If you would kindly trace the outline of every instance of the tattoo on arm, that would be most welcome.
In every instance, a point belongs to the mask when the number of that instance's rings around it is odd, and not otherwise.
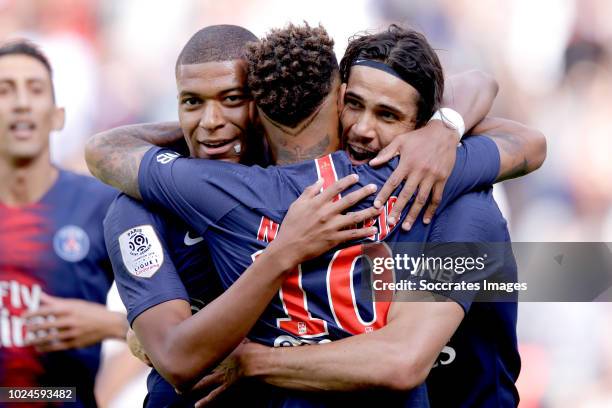
[[[138,183],[138,173],[140,163],[144,155],[152,146],[142,138],[137,127],[125,127],[104,132],[93,136],[87,144],[86,149],[86,157],[88,166],[93,175],[105,183],[114,187],[135,198],[141,199]]]
[[[162,122],[160,123],[142,124],[124,127],[126,133],[131,130],[133,136],[137,138],[155,145],[165,147],[174,145],[178,142],[183,142],[185,141],[183,133],[178,122]]]
[[[522,162],[516,162],[514,166],[508,171],[503,174],[498,175],[498,181],[502,181],[508,179],[519,177],[523,176],[529,173],[529,165],[527,159],[524,157]]]
[[[529,173],[529,163],[526,154],[524,144],[518,136],[510,134],[498,132],[491,132],[487,134],[498,146],[500,153],[501,161],[500,170],[496,181],[501,181],[522,176]]]

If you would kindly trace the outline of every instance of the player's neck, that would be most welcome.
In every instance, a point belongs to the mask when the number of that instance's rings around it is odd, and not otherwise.
[[[323,106],[295,127],[289,127],[281,125],[271,120],[260,112],[260,115],[269,145],[273,162],[278,165],[289,164],[320,157],[338,150],[340,146],[337,109],[333,106]]]
[[[59,174],[58,170],[51,164],[48,151],[33,159],[29,160],[6,160],[0,159],[0,195],[0,202],[5,205],[13,207],[18,207],[38,202],[54,184]]]

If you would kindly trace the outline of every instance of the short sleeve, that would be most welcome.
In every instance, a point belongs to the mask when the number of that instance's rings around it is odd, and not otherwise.
[[[104,235],[120,297],[126,307],[130,326],[139,314],[154,306],[167,301],[178,299],[189,301],[189,296],[168,253],[166,244],[163,238],[164,232],[157,219],[139,202],[121,194],[111,205],[104,221]]]
[[[494,183],[499,173],[500,165],[500,158],[499,151],[495,143],[489,138],[485,136],[471,136],[464,139],[457,149],[456,161],[452,172],[445,186],[440,208],[444,208],[451,202],[458,197],[467,192],[477,189],[487,188]]]

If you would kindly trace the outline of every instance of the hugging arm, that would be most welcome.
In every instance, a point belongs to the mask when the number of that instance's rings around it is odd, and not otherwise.
[[[425,380],[440,353],[460,324],[475,298],[477,292],[444,291],[437,295],[426,292],[416,292],[408,290],[396,292],[387,317],[387,324],[378,330],[327,343],[295,347],[270,348],[252,343],[246,344],[230,357],[232,361],[204,378],[197,386],[204,388],[211,386],[226,387],[224,382],[242,377],[252,377],[283,388],[316,391],[350,391],[376,388],[403,391],[416,387]],[[474,242],[489,242],[491,236],[489,230],[503,223],[503,218],[489,220],[488,228],[483,229],[481,223],[474,225],[483,219],[483,201],[478,201],[475,205],[473,196],[465,195],[453,202],[450,209],[452,215],[460,213],[462,217],[438,217],[434,222],[436,237],[428,236],[440,244],[451,240],[455,245],[438,245],[428,246],[427,256],[456,257],[472,253]],[[504,264],[498,256],[489,256],[481,273],[455,275],[452,282],[479,282],[498,273]],[[467,245],[456,245],[462,242],[471,242]]]
[[[449,107],[461,114],[464,120],[466,133],[489,113],[499,90],[499,86],[496,80],[491,75],[479,70],[471,70],[462,73],[453,75],[447,78],[442,103],[442,107]]]
[[[427,201],[431,193],[432,197],[423,219],[428,224],[441,201],[444,188],[455,162],[456,148],[459,137],[457,131],[440,120],[431,120],[428,124],[416,130],[395,137],[391,143],[379,152],[378,156],[369,163],[374,166],[382,164],[398,154],[400,155],[400,162],[377,196],[376,201],[379,206],[387,201],[393,191],[403,182],[405,183],[390,214],[390,219],[399,220],[401,213],[415,192],[417,195],[402,225],[404,229],[409,230]],[[442,106],[451,108],[461,114],[464,120],[466,129],[470,129],[488,114],[498,91],[498,85],[494,78],[481,71],[473,70],[449,77],[446,81]]]
[[[92,174],[101,181],[114,187],[134,198],[141,199],[138,183],[138,172],[140,163],[145,153],[154,145],[164,146],[172,144],[183,137],[177,122],[164,122],[166,123],[132,125],[120,127],[96,134],[87,143],[85,150],[85,155],[88,167]]]
[[[373,228],[346,229],[376,215],[378,210],[371,208],[348,214],[342,214],[345,210],[375,191],[372,186],[366,186],[332,203],[332,198],[356,182],[356,176],[348,176],[338,181],[320,194],[321,182],[309,187],[291,206],[280,228],[277,236],[233,285],[217,298],[193,316],[188,303],[179,299],[164,302],[145,311],[135,318],[133,327],[149,359],[162,375],[179,390],[187,391],[205,372],[213,367],[236,347],[247,334],[280,287],[287,273],[303,261],[317,256],[342,242],[362,238],[375,233]]]
[[[202,379],[196,387],[203,389],[214,386],[227,388],[226,380],[244,377],[256,378],[272,385],[289,389],[308,391],[348,391],[378,389],[405,391],[420,385],[425,379],[439,354],[463,319],[464,311],[457,303],[450,301],[434,302],[432,295],[425,291],[414,295],[420,298],[416,302],[399,301],[392,303],[387,324],[380,329],[370,333],[357,335],[329,343],[298,347],[288,347],[272,348],[253,343],[245,344],[230,357],[234,362],[224,364],[217,370]]]
[[[499,149],[500,155],[500,169],[496,182],[518,177],[525,175],[538,169],[543,163],[546,157],[546,152],[547,148],[545,136],[539,131],[517,122],[500,118],[488,117],[484,119],[473,128],[472,133],[485,135],[493,140]]]
[[[245,375],[259,378],[271,384],[286,388],[309,390],[330,390],[345,391],[374,388],[402,391],[409,390],[419,385],[424,381],[440,352],[457,328],[464,316],[463,309],[455,302],[437,302],[431,301],[405,302],[394,302],[389,313],[387,326],[371,333],[355,336],[329,343],[312,346],[272,349],[254,348],[246,349],[243,357]]]
[[[471,133],[475,135],[483,135],[474,137],[489,137],[495,144],[499,154],[499,171],[494,182],[498,182],[508,179],[523,176],[538,169],[544,161],[546,156],[546,140],[542,132],[514,121],[500,118],[486,117],[472,128]],[[420,211],[415,213],[414,203],[403,224],[404,228],[411,227]],[[420,188],[414,200],[418,208],[422,208],[428,200],[428,196],[421,194]],[[399,219],[401,214],[396,204],[391,211],[390,218]],[[424,223],[429,223],[433,214],[429,206],[423,217]],[[439,202],[436,194],[430,198],[436,210],[443,200],[441,195]],[[484,166],[489,166],[491,161],[487,159],[475,163],[484,170]],[[448,179],[443,183],[446,188]],[[465,141],[473,136],[467,136]]]

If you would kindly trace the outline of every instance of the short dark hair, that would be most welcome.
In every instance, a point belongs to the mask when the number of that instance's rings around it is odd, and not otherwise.
[[[248,63],[248,85],[258,107],[271,119],[283,125],[293,127],[312,114],[321,104],[330,91],[334,77],[334,73],[338,71],[338,64],[333,49],[334,42],[322,26],[311,27],[306,22],[302,27],[290,24],[285,28],[272,30],[258,43],[249,45],[246,58]]]
[[[0,44],[0,57],[11,55],[26,55],[42,63],[48,72],[51,85],[51,91],[53,100],[55,103],[55,91],[54,91],[52,75],[53,73],[51,65],[47,57],[37,45],[26,39],[16,39]]]
[[[50,77],[52,74],[52,68],[47,57],[40,49],[37,45],[26,39],[16,39],[0,44],[0,57],[10,55],[27,55],[37,60],[43,64],[49,73]]]
[[[180,65],[184,65],[197,64],[209,62],[226,61],[244,58],[247,43],[258,40],[256,36],[251,32],[243,27],[232,25],[213,25],[204,28],[195,33],[186,43],[177,59],[176,68]]]
[[[345,54],[340,63],[340,74],[343,82],[348,82],[351,68],[356,60],[363,59],[381,62],[389,66],[416,89],[420,92],[417,104],[416,128],[423,126],[440,106],[442,100],[444,88],[444,79],[443,70],[437,55],[424,36],[418,32],[392,24],[388,29],[379,33],[362,35],[351,38]]]

